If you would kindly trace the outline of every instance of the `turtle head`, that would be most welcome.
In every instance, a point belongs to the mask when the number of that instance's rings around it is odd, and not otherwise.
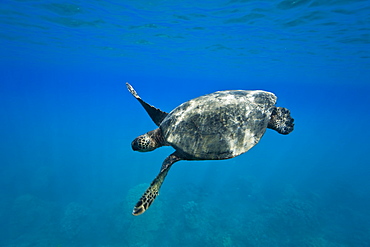
[[[162,146],[160,139],[161,140],[159,133],[160,131],[161,130],[157,129],[144,134],[139,136],[132,141],[131,145],[133,150],[136,151],[143,152],[147,152],[152,151],[161,146]]]

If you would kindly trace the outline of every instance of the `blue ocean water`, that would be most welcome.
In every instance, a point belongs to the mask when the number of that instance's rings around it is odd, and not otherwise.
[[[0,6],[0,146],[0,246],[81,247],[217,246],[296,247],[370,247],[370,167],[369,149],[370,63],[370,2],[365,0],[286,0],[140,1],[83,1],[3,0]],[[286,137],[268,129],[259,144],[243,155],[224,161],[182,161],[175,164],[169,173],[158,197],[148,211],[137,217],[131,215],[133,206],[159,171],[162,161],[174,150],[169,146],[147,153],[132,152],[130,144],[135,137],[156,128],[146,113],[125,87],[125,82],[131,83],[144,100],[167,112],[187,100],[219,90],[238,89],[260,89],[274,92],[278,98],[277,106],[288,107],[295,119],[295,130]]]

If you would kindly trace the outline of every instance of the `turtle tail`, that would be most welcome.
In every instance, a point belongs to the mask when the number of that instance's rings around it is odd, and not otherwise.
[[[287,108],[279,107],[275,107],[272,113],[270,120],[268,124],[268,128],[275,130],[279,133],[284,135],[288,134],[292,132],[294,128],[294,119],[291,117],[290,112]]]

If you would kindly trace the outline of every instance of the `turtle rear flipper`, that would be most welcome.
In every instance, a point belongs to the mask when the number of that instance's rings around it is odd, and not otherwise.
[[[164,161],[161,168],[160,172],[157,176],[153,181],[149,187],[144,193],[140,199],[136,204],[133,210],[132,214],[136,216],[141,214],[143,213],[148,209],[159,193],[159,191],[169,170],[173,164],[182,159],[178,156],[177,155],[175,151],[174,153],[167,157]]]
[[[153,121],[157,126],[159,126],[163,120],[168,114],[169,113],[164,112],[157,108],[147,103],[141,99],[141,98],[134,89],[129,83],[126,83],[127,88],[132,95],[138,100],[147,112]]]
[[[268,124],[268,128],[276,130],[278,133],[286,135],[292,132],[294,128],[294,119],[291,117],[290,112],[287,108],[279,107],[275,107],[272,112],[270,120]]]

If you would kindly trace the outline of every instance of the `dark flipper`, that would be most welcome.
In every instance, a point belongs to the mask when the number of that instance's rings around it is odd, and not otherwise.
[[[270,120],[267,127],[275,130],[279,133],[285,135],[291,133],[294,129],[294,119],[291,117],[290,112],[288,109],[281,107],[275,107],[272,112]]]
[[[168,114],[169,113],[164,112],[159,109],[154,107],[155,106],[150,105],[141,99],[141,98],[134,89],[129,83],[126,83],[127,88],[132,95],[138,100],[147,112],[156,125],[159,126],[160,124],[163,120]]]
[[[181,158],[177,156],[176,152],[173,153],[164,160],[160,172],[157,176],[153,181],[150,186],[145,192],[135,206],[133,210],[132,214],[136,216],[141,214],[143,213],[148,209],[159,193],[160,188],[168,172],[173,164],[178,161],[182,159]]]

